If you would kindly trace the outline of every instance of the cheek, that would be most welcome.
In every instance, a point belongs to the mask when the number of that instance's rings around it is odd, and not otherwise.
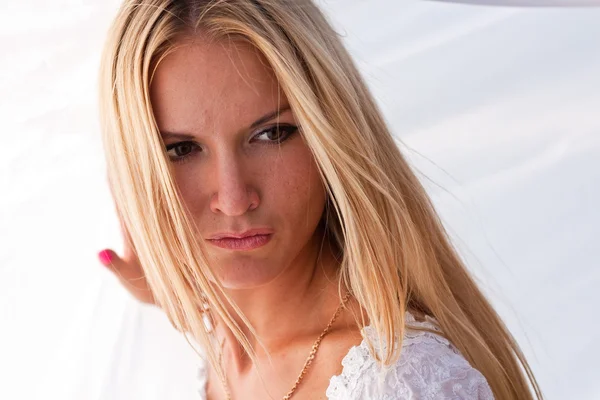
[[[268,186],[263,186],[264,206],[271,202],[270,207],[276,208],[280,215],[288,217],[288,222],[294,224],[303,223],[304,225],[318,222],[323,210],[325,202],[325,191],[315,162],[308,148],[304,144],[292,146],[284,151],[274,160],[264,181]]]
[[[192,166],[186,166],[182,167],[176,167],[174,176],[176,184],[181,193],[183,202],[191,214],[193,219],[197,219],[199,215],[201,215],[203,209],[208,208],[207,197],[202,190],[202,186],[200,183],[204,181],[202,178],[202,172],[199,168]]]

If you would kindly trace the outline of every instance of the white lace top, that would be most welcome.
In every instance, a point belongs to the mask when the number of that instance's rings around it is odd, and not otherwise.
[[[327,399],[332,400],[402,400],[400,399],[425,400],[457,399],[464,400],[494,400],[493,394],[485,378],[478,370],[474,369],[453,345],[442,336],[432,333],[407,329],[403,339],[401,355],[397,363],[385,369],[380,369],[370,353],[366,340],[368,336],[379,353],[386,349],[379,345],[374,327],[367,326],[362,329],[363,341],[357,346],[352,347],[342,361],[342,374],[331,377],[326,393]],[[411,313],[406,312],[406,325],[430,328],[439,331],[436,321],[428,316],[424,322],[417,321]],[[200,391],[200,400],[206,400],[205,390],[207,377],[206,364],[201,364],[199,369]]]

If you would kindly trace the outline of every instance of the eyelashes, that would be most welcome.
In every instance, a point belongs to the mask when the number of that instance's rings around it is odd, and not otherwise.
[[[192,141],[182,141],[180,142],[174,143],[166,146],[166,150],[170,160],[173,162],[179,163],[184,161],[190,157],[191,155],[200,150],[198,145]],[[183,151],[180,149],[184,149]]]
[[[289,139],[292,135],[298,131],[298,126],[287,124],[276,124],[260,131],[251,137],[250,143],[255,143],[268,146],[279,145]],[[189,141],[182,141],[167,145],[166,150],[168,156],[171,161],[175,163],[183,163],[203,150],[196,142],[187,140]]]
[[[293,125],[287,125],[279,124],[267,128],[259,132],[259,133],[252,137],[251,141],[261,141],[266,142],[270,144],[280,144],[286,140],[294,133],[298,130],[298,127]],[[262,136],[267,134],[267,140],[261,140],[255,139]],[[276,134],[275,138],[272,138],[272,134]]]

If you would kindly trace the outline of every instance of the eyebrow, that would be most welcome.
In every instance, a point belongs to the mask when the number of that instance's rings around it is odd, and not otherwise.
[[[253,129],[268,121],[269,121],[277,117],[281,114],[291,109],[290,105],[284,105],[279,109],[266,114],[258,119],[249,126],[249,129]],[[165,139],[192,140],[196,138],[194,135],[187,133],[181,133],[177,132],[165,131],[161,130],[160,133],[164,140]]]
[[[250,129],[253,129],[264,123],[277,117],[284,112],[290,110],[290,106],[288,105],[284,105],[279,109],[270,113],[267,114],[260,118],[250,125]]]

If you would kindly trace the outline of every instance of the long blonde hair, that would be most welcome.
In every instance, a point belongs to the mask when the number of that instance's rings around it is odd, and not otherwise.
[[[177,189],[152,110],[149,93],[153,74],[161,59],[174,49],[180,38],[201,35],[211,39],[230,38],[251,43],[270,64],[302,129],[303,137],[313,154],[329,196],[326,210],[327,232],[343,253],[339,270],[341,299],[343,282],[351,291],[385,344],[402,337],[405,330],[404,312],[409,308],[436,318],[443,333],[485,377],[497,399],[542,399],[542,394],[523,353],[503,322],[474,282],[451,243],[422,185],[406,162],[346,49],[320,10],[309,0],[126,0],[122,6],[110,30],[103,53],[100,77],[101,124],[109,179],[115,201],[156,300],[175,327],[188,333],[204,347],[219,376],[224,377],[204,319],[207,303],[232,331],[255,363],[254,349],[229,310],[233,310],[253,335],[253,327],[222,288],[208,266],[204,249]],[[400,358],[401,346],[388,346],[382,357],[373,354],[382,365],[390,365]],[[366,325],[365,314],[355,320],[360,327]]]

